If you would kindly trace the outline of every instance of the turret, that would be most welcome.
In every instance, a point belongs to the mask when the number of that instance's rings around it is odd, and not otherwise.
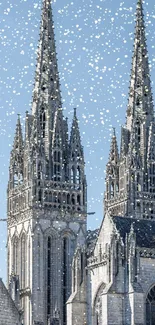
[[[10,175],[9,188],[11,189],[18,186],[19,185],[21,185],[23,181],[23,140],[21,124],[20,119],[20,115],[18,115],[18,117],[16,127],[14,142],[12,152],[11,150],[10,167]]]
[[[74,113],[72,125],[71,129],[70,144],[69,152],[70,172],[70,179],[71,183],[76,184],[80,184],[83,178],[84,166],[84,159],[83,148],[81,144],[81,140],[77,117],[76,113],[76,109],[74,109]]]
[[[109,160],[107,164],[106,173],[106,183],[105,202],[105,210],[108,205],[108,200],[112,200],[118,196],[119,192],[119,157],[117,141],[115,130],[116,129],[113,129],[113,133],[111,141],[111,145],[110,149]]]
[[[152,172],[153,168],[154,168],[150,158],[154,150],[153,138],[154,118],[154,112],[151,85],[148,57],[145,32],[144,16],[143,11],[142,0],[138,0],[136,12],[136,21],[134,45],[132,63],[131,75],[129,91],[129,97],[126,116],[126,124],[122,127],[121,134],[121,143],[119,165],[115,169],[116,161],[112,163],[111,154],[107,166],[106,188],[105,199],[105,204],[111,212],[122,216],[126,215],[138,218],[150,217],[150,211],[153,211],[152,206],[148,200],[147,192],[153,189],[154,180]],[[119,184],[119,192],[116,196],[117,183]]]

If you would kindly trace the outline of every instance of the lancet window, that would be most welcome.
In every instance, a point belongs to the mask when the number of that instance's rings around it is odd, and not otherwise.
[[[146,303],[146,325],[154,325],[155,323],[155,286],[153,286],[149,292],[147,296]]]
[[[40,124],[41,134],[44,139],[45,137],[45,132],[46,120],[46,116],[44,107],[41,108],[40,117]]]

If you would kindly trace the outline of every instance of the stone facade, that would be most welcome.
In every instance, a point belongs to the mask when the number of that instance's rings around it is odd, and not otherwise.
[[[18,116],[13,147],[10,160],[8,192],[8,285],[13,277],[18,275],[19,281],[20,306],[23,310],[23,319],[24,325],[42,325],[57,324],[66,325],[66,302],[71,293],[71,264],[76,247],[85,244],[87,207],[86,196],[86,180],[84,168],[84,156],[76,112],[74,108],[73,121],[69,138],[67,118],[66,120],[63,115],[57,63],[52,12],[50,1],[43,0],[43,5],[41,21],[41,28],[36,72],[31,113],[26,112],[25,127],[25,136],[23,141],[21,122]]]
[[[153,103],[146,41],[143,8],[142,0],[138,0],[136,14],[136,24],[134,46],[129,93],[129,98],[126,116],[126,125],[122,127],[120,153],[119,153],[115,130],[112,137],[109,159],[106,172],[106,189],[104,199],[104,207],[105,215],[94,245],[90,251],[90,241],[86,241],[87,246],[86,263],[86,277],[85,281],[86,291],[86,295],[87,325],[155,325],[155,319],[155,216],[155,124]],[[76,296],[80,295],[81,286],[75,289],[72,285],[72,309],[70,305],[71,297],[67,304],[68,312],[68,321],[70,325],[75,325],[75,316],[71,313],[76,302]],[[78,314],[81,315],[81,320],[77,319],[80,324],[84,324],[82,311],[82,307],[78,303]],[[75,256],[77,262],[72,265],[74,271],[74,265],[79,263],[80,257]]]
[[[128,325],[155,325],[155,233],[155,122],[146,41],[142,0],[138,0],[136,14],[136,26],[128,104],[126,116],[126,124],[122,129],[120,154],[118,148],[115,130],[113,134],[106,174],[106,188],[104,200],[105,215],[99,231],[86,232],[87,212],[87,187],[84,169],[84,157],[77,117],[75,108],[70,136],[68,140],[68,124],[63,114],[59,81],[51,4],[49,0],[43,0],[40,38],[32,107],[31,113],[26,112],[25,137],[23,141],[20,117],[18,117],[13,147],[10,162],[8,190],[8,285],[14,302],[7,296],[18,316],[18,310],[22,309],[22,319],[25,325]]]

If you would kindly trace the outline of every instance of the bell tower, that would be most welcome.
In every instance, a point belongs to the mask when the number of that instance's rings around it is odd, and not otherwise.
[[[155,154],[154,129],[155,131],[154,108],[152,94],[147,47],[146,41],[144,17],[142,0],[138,0],[137,5],[136,16],[135,37],[130,80],[129,95],[126,117],[126,124],[122,127],[121,140],[120,155],[116,154],[117,160],[108,162],[107,167],[106,182],[107,186],[105,194],[105,212],[109,211],[111,215],[120,216],[127,216],[140,219],[154,219],[155,209],[155,165],[154,160]],[[118,186],[118,191],[112,190],[113,186],[109,185],[110,179],[112,180],[112,171],[117,170],[115,180],[119,179]],[[114,136],[112,142],[112,149],[114,146]]]
[[[13,148],[11,152],[8,188],[8,285],[12,280],[13,275],[19,278],[19,297],[20,305],[23,311],[24,325],[40,325],[57,324],[66,325],[66,302],[71,292],[71,268],[72,260],[76,247],[84,244],[86,235],[87,197],[87,188],[84,167],[84,157],[76,111],[74,113],[70,138],[68,134],[68,121],[64,118],[62,106],[58,68],[57,63],[52,12],[50,0],[43,0],[40,37],[33,95],[32,111],[26,113],[25,124],[25,135],[23,139],[20,115],[18,117]]]

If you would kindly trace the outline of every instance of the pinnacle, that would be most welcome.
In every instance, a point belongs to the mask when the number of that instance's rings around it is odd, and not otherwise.
[[[113,128],[113,133],[111,143],[109,158],[109,162],[113,162],[115,161],[117,163],[119,159],[118,148],[116,136],[115,128]]]
[[[81,142],[80,132],[78,123],[78,119],[76,113],[76,108],[74,108],[74,112],[72,124],[71,130],[70,143],[70,147],[71,151],[76,151],[76,150],[79,151],[79,157],[80,155],[83,159],[83,148]],[[78,147],[78,150],[77,149]]]
[[[21,124],[20,115],[19,113],[17,119],[16,128],[14,142],[14,149],[21,148],[23,147],[23,142],[22,131]]]

